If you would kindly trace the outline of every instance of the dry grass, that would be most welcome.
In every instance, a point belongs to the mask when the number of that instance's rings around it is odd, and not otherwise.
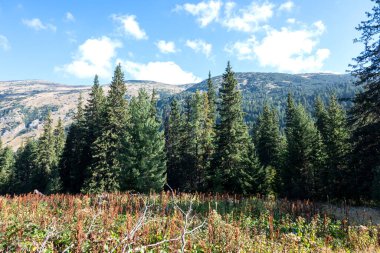
[[[334,215],[308,201],[290,201],[226,195],[188,194],[173,194],[169,191],[160,194],[138,195],[126,193],[120,194],[105,194],[96,196],[84,195],[54,195],[43,197],[30,194],[16,197],[0,197],[0,252],[7,252],[213,252],[380,252],[378,227],[374,225],[352,225],[345,215],[334,220]]]

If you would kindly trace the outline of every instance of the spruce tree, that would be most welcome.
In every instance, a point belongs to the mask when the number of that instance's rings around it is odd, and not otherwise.
[[[37,174],[37,165],[36,161],[38,145],[37,141],[30,139],[29,138],[23,146],[19,148],[16,154],[15,164],[14,183],[14,188],[13,192],[18,194],[23,193],[27,193],[31,192],[35,189],[38,189],[39,185]]]
[[[323,139],[326,140],[327,138],[327,129],[326,129],[328,118],[328,114],[325,106],[320,96],[317,96],[315,103],[315,110],[316,126],[319,131],[321,134]]]
[[[113,192],[120,189],[120,176],[121,166],[120,162],[121,158],[122,144],[126,134],[127,115],[127,101],[125,100],[126,88],[124,78],[120,63],[115,69],[109,92],[106,101],[104,111],[104,124],[102,127],[101,133],[94,142],[92,152],[92,163],[89,169],[85,188],[81,191],[88,192]]]
[[[86,135],[86,127],[84,113],[83,108],[83,104],[82,95],[80,95],[78,101],[77,110],[72,124],[68,130],[65,146],[63,150],[62,157],[60,161],[60,176],[62,184],[62,189],[64,192],[79,193],[82,187],[85,180],[85,170],[83,156],[84,158],[84,150],[87,142]]]
[[[223,191],[237,193],[244,193],[251,192],[255,189],[254,178],[258,170],[257,159],[254,153],[254,148],[248,133],[248,129],[243,120],[243,112],[241,106],[241,95],[238,89],[236,80],[229,62],[223,75],[223,81],[219,93],[221,102],[219,108],[220,122],[217,126],[216,149],[213,161],[213,165],[214,171],[213,175],[214,181],[214,190],[219,191]]]
[[[328,115],[326,127],[326,137],[325,142],[327,154],[327,162],[328,172],[326,183],[330,187],[329,191],[331,195],[338,198],[342,198],[344,196],[348,196],[349,178],[350,177],[348,161],[348,156],[351,150],[349,141],[350,137],[350,133],[347,125],[347,121],[345,112],[341,105],[340,106],[335,95],[330,97],[328,109]]]
[[[350,113],[350,125],[354,128],[352,139],[354,146],[352,163],[354,170],[352,176],[352,191],[356,193],[356,197],[369,197],[374,187],[378,187],[378,183],[372,186],[371,181],[380,166],[380,78],[379,74],[380,70],[379,62],[380,58],[379,54],[380,48],[380,43],[379,39],[380,29],[378,28],[380,24],[380,0],[371,0],[375,3],[371,12],[366,13],[368,19],[360,23],[356,28],[361,33],[360,37],[354,40],[354,42],[364,44],[364,50],[354,59],[356,63],[350,66],[353,68],[351,73],[356,79],[356,85],[362,87],[363,91],[357,94],[354,100],[354,106]]]
[[[193,180],[194,184],[191,190],[196,191],[204,191],[207,186],[207,175],[209,170],[211,157],[213,153],[213,135],[214,135],[212,118],[210,118],[209,111],[209,105],[208,98],[207,94],[203,94],[199,91],[196,91],[192,98],[191,123],[190,136],[193,141],[193,146],[191,150],[191,155],[194,162],[194,167],[192,173],[195,179]]]
[[[14,154],[12,150],[8,147],[2,148],[2,144],[0,139],[0,194],[3,194],[10,193],[12,185],[12,181],[14,165]]]
[[[92,163],[92,148],[96,139],[101,135],[104,123],[105,105],[106,99],[102,88],[99,83],[98,77],[99,76],[95,75],[92,88],[90,93],[89,98],[85,107],[84,112],[85,131],[86,141],[83,152],[82,162],[83,166],[87,170]]]
[[[49,111],[44,123],[43,132],[38,142],[37,161],[37,165],[38,169],[37,176],[34,180],[39,180],[40,182],[38,190],[44,192],[52,193],[56,192],[60,190],[60,181],[58,175],[57,169],[58,159],[56,155],[55,144],[55,140],[53,130],[51,112]]]
[[[208,113],[208,117],[211,122],[216,122],[217,115],[216,100],[216,92],[215,87],[211,78],[211,73],[210,71],[208,76],[207,83],[207,90],[208,108],[209,106]]]
[[[130,121],[127,129],[129,134],[125,141],[122,168],[123,181],[121,185],[123,190],[135,190],[139,192],[143,192],[148,193],[152,191],[161,191],[166,181],[165,141],[163,132],[159,129],[161,124],[156,114],[155,94],[150,98],[145,90],[141,89],[137,98],[132,98],[130,105]]]
[[[259,116],[258,123],[256,141],[257,154],[262,165],[267,166],[272,166],[280,169],[281,161],[281,152],[282,146],[280,129],[278,117],[276,112],[274,109],[270,109],[268,105],[265,103],[262,114]]]
[[[181,158],[182,159],[181,153],[182,137],[182,126],[183,122],[178,101],[174,98],[170,104],[170,110],[169,115],[167,121],[167,125],[165,134],[166,136],[166,149],[167,171],[167,177],[168,185],[174,189],[183,189],[183,186],[185,178],[184,172],[182,166]]]
[[[259,116],[255,136],[257,152],[258,157],[263,167],[260,178],[261,185],[261,193],[268,193],[272,194],[279,191],[281,186],[281,181],[280,174],[283,166],[284,146],[285,148],[284,140],[280,132],[279,120],[276,111],[265,104],[261,115]]]
[[[285,194],[290,197],[297,198],[309,198],[316,197],[319,190],[318,187],[318,176],[320,172],[321,166],[323,166],[325,153],[324,150],[321,136],[310,116],[306,113],[305,108],[301,105],[295,105],[295,104],[290,94],[288,97],[288,102],[286,124],[287,149],[285,169],[283,173],[283,180],[285,188]]]
[[[181,141],[180,150],[181,162],[180,166],[182,173],[181,173],[183,177],[181,182],[182,186],[181,191],[191,191],[195,190],[196,178],[197,173],[194,170],[196,165],[196,161],[194,156],[195,152],[195,147],[196,145],[193,133],[193,109],[192,102],[193,104],[192,96],[188,95],[185,99],[184,104],[183,119],[183,123],[181,124],[180,133],[181,133],[180,137]]]
[[[63,123],[61,118],[59,118],[56,128],[54,130],[54,139],[56,156],[58,160],[60,160],[62,155],[65,144],[65,133]]]

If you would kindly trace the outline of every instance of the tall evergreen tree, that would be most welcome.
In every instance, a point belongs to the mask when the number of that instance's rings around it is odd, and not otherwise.
[[[182,120],[183,120],[180,130],[181,135],[180,136],[181,140],[180,151],[181,162],[180,166],[182,173],[183,178],[181,184],[182,186],[181,191],[192,191],[195,189],[196,179],[196,173],[194,169],[196,165],[196,161],[194,157],[195,140],[193,134],[193,123],[192,116],[193,118],[192,96],[186,96],[184,103],[184,108]]]
[[[85,192],[110,192],[120,190],[119,180],[121,168],[120,159],[121,161],[122,141],[125,137],[127,120],[127,101],[125,100],[126,88],[124,78],[120,63],[115,69],[113,79],[111,83],[109,92],[106,100],[104,118],[104,126],[103,124],[101,135],[95,140],[92,151],[92,157],[93,161],[88,172],[89,174],[87,179],[85,188],[82,190]]]
[[[51,113],[49,111],[44,123],[43,133],[39,139],[38,145],[37,158],[38,173],[37,174],[38,180],[40,181],[39,188],[40,191],[52,193],[60,190],[60,181],[58,175],[57,169],[58,159],[56,155],[55,145],[55,141],[53,130]]]
[[[327,109],[328,114],[326,128],[326,137],[325,142],[327,154],[327,163],[328,173],[326,182],[329,187],[329,192],[335,197],[341,198],[344,196],[348,197],[349,192],[348,188],[350,184],[349,178],[350,176],[348,162],[348,156],[351,150],[350,143],[349,144],[350,135],[347,124],[346,114],[343,108],[339,104],[335,95],[330,97],[328,111]]]
[[[192,98],[191,123],[191,127],[190,134],[193,146],[191,150],[194,163],[193,171],[192,173],[195,179],[193,181],[194,183],[191,190],[196,191],[202,191],[206,189],[207,185],[207,176],[209,169],[211,158],[212,153],[213,155],[213,135],[214,135],[212,118],[210,118],[209,111],[209,105],[208,98],[207,94],[203,94],[197,90]]]
[[[10,192],[12,180],[14,163],[14,154],[12,150],[8,147],[2,148],[2,144],[0,139],[0,194],[5,194]]]
[[[295,105],[291,96],[289,94],[287,112],[286,125],[287,149],[285,169],[283,173],[283,180],[285,188],[285,194],[290,197],[305,198],[316,197],[318,190],[318,176],[320,172],[319,169],[323,166],[325,154],[321,137],[310,116],[306,113],[305,108],[301,105]]]
[[[129,135],[125,142],[125,151],[123,157],[123,181],[121,185],[122,189],[127,190],[136,190],[140,192],[161,191],[166,181],[165,141],[163,132],[160,129],[160,122],[156,114],[154,94],[150,100],[146,91],[141,89],[137,98],[132,98],[130,105],[130,121],[128,125],[128,131]]]
[[[65,144],[65,133],[63,123],[61,118],[59,118],[56,128],[54,130],[54,139],[56,156],[59,161],[62,155]]]
[[[82,160],[83,167],[87,169],[91,165],[92,161],[92,148],[96,139],[101,135],[104,124],[105,105],[106,99],[102,88],[99,83],[98,77],[99,76],[95,75],[93,85],[86,105],[84,111],[84,118],[86,133],[85,132],[86,140],[86,144],[84,148]]]
[[[76,114],[75,114],[73,123],[68,130],[65,146],[62,154],[62,158],[60,162],[60,176],[62,184],[63,191],[68,192],[75,193],[79,193],[83,185],[85,178],[85,168],[83,162],[84,150],[87,142],[86,135],[86,127],[84,113],[83,109],[83,105],[82,94],[79,97]]]
[[[181,160],[182,158],[181,154],[182,136],[182,126],[183,122],[178,101],[174,98],[170,104],[170,110],[169,115],[167,121],[166,134],[166,149],[167,171],[167,179],[169,186],[175,189],[183,189],[183,185],[185,176],[183,172],[182,164]]]
[[[217,99],[215,87],[211,77],[211,72],[209,72],[207,83],[207,87],[208,87],[207,91],[208,107],[209,107],[208,112],[208,116],[210,121],[212,122],[216,122],[217,115],[216,100]]]
[[[265,104],[262,113],[259,117],[255,137],[258,157],[262,165],[264,166],[262,171],[260,179],[262,186],[261,193],[273,193],[279,191],[281,185],[280,174],[283,166],[284,150],[285,147],[284,140],[280,132],[279,120],[276,111]]]
[[[326,126],[327,128],[328,114],[326,108],[320,96],[317,96],[315,103],[315,110],[316,126],[325,141],[327,138],[327,131]]]
[[[360,37],[354,40],[355,43],[364,43],[364,50],[354,59],[356,63],[352,65],[352,75],[356,77],[356,85],[363,87],[363,91],[357,94],[354,100],[354,106],[351,111],[350,122],[354,129],[352,141],[354,142],[353,163],[355,169],[352,176],[355,180],[352,184],[355,193],[357,193],[357,197],[368,197],[375,188],[380,186],[376,183],[372,186],[371,180],[375,174],[379,174],[376,168],[380,168],[380,75],[379,77],[380,68],[379,61],[380,42],[379,37],[380,31],[379,27],[380,23],[380,0],[371,0],[375,3],[371,12],[366,13],[368,19],[360,23],[356,28],[361,33]]]
[[[17,193],[27,193],[39,188],[39,184],[37,174],[36,176],[37,170],[36,158],[37,156],[38,142],[34,140],[30,139],[22,146],[18,150],[16,156],[15,163],[14,184],[14,188],[12,192]]]
[[[223,191],[239,193],[251,192],[254,188],[254,178],[258,170],[257,159],[255,156],[253,146],[248,133],[248,129],[243,120],[243,112],[241,106],[241,95],[238,89],[236,80],[229,62],[223,75],[223,81],[219,93],[221,102],[219,108],[220,122],[217,127],[216,146],[216,150],[213,161],[214,173],[214,189],[218,191]]]
[[[281,161],[281,155],[282,145],[280,129],[279,122],[275,109],[270,109],[268,105],[266,104],[263,109],[263,111],[258,120],[257,134],[256,138],[257,140],[256,144],[257,152],[259,159],[262,165],[267,166],[272,166],[280,169]]]

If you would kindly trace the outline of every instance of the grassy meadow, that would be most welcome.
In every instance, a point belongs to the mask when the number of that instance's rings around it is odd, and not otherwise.
[[[352,208],[348,206],[337,206],[301,201],[278,200],[256,196],[189,194],[163,192],[159,194],[144,195],[127,193],[94,195],[61,195],[39,196],[34,194],[0,197],[0,252],[6,252],[380,252],[380,236],[376,209]]]

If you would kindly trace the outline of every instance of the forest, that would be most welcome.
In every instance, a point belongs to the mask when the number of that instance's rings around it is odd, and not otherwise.
[[[315,101],[313,113],[309,113],[301,102],[295,101],[292,94],[288,93],[285,114],[285,127],[280,127],[279,112],[269,103],[265,104],[253,127],[249,128],[244,119],[241,93],[229,62],[224,73],[221,89],[217,92],[209,73],[206,92],[197,91],[181,100],[173,98],[168,109],[164,110],[161,117],[158,112],[155,92],[149,94],[143,89],[128,102],[125,97],[124,75],[119,64],[115,69],[109,93],[105,95],[96,75],[89,100],[84,105],[81,98],[72,124],[66,134],[61,120],[53,127],[50,112],[45,120],[43,133],[38,140],[28,140],[15,154],[7,147],[1,149],[1,194],[17,194],[31,192],[35,189],[44,193],[94,193],[128,191],[146,193],[162,191],[166,185],[183,192],[204,192],[271,195],[295,199],[337,200],[342,199],[362,200],[380,199],[377,157],[370,152],[365,158],[365,144],[359,135],[361,128],[354,129],[350,121],[354,120],[353,109],[347,113],[333,92],[326,105],[319,96]]]
[[[62,119],[54,124],[49,110],[44,121],[43,131],[39,138],[27,140],[15,153],[11,147],[0,145],[0,252],[246,252],[379,252],[380,248],[380,88],[379,50],[380,0],[373,0],[374,8],[356,28],[362,34],[354,42],[364,45],[364,49],[350,66],[351,77],[357,89],[352,100],[332,92],[326,100],[326,94],[306,99],[299,95],[299,91],[283,94],[284,106],[275,99],[242,94],[231,63],[227,63],[220,86],[215,85],[210,72],[205,82],[206,88],[194,87],[194,92],[166,98],[166,104],[161,104],[155,91],[151,92],[141,89],[136,97],[126,98],[126,87],[121,64],[115,67],[109,91],[105,93],[96,74],[87,102],[80,97],[72,124],[66,130]],[[353,91],[347,89],[345,95]]]

